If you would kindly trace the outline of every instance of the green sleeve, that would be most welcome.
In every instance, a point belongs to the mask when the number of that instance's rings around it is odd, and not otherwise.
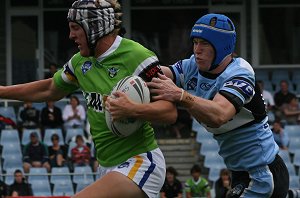
[[[62,79],[62,75],[63,69],[59,70],[59,71],[55,73],[53,78],[56,86],[60,89],[69,93],[76,91],[79,87],[73,84],[72,84],[65,82],[63,78]]]

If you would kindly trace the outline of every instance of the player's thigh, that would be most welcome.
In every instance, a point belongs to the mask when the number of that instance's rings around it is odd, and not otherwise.
[[[94,198],[102,198],[106,197],[113,198],[121,198],[119,197],[126,198],[147,198],[146,194],[131,180],[127,177],[120,173],[114,171],[107,174],[100,179],[99,179],[92,184],[81,191],[75,195],[74,196],[73,198],[87,198],[85,197]]]

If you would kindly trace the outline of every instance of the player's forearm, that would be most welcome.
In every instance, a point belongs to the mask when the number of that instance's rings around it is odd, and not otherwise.
[[[58,100],[62,98],[63,97],[63,93],[58,90],[58,89],[53,86],[55,86],[51,79],[45,79],[47,80],[42,80],[28,83],[15,85],[7,86],[1,86],[0,89],[0,98],[9,99],[19,100],[24,101],[40,102],[50,100]]]
[[[220,105],[213,101],[204,99],[203,98],[192,95],[185,91],[184,94],[182,101],[180,102],[179,103],[188,110],[188,111],[194,118],[200,122],[205,124],[211,127],[215,127],[217,128],[226,123],[229,119],[228,113],[226,112],[226,108],[222,108]]]
[[[173,103],[166,101],[160,100],[147,104],[138,104],[137,108],[134,109],[134,111],[135,117],[152,122],[156,122],[170,124],[175,122],[177,118],[177,112],[176,107]]]

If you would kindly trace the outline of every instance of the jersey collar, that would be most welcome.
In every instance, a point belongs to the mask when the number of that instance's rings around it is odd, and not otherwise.
[[[122,38],[123,37],[117,36],[114,42],[108,50],[102,54],[97,58],[97,61],[100,62],[103,60],[108,56],[114,52],[119,46],[121,42]]]

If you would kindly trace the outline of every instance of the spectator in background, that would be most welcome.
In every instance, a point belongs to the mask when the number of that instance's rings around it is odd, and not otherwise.
[[[9,188],[9,195],[13,197],[24,196],[33,196],[33,192],[30,183],[29,185],[23,175],[22,170],[21,172],[18,168],[14,173],[14,182]]]
[[[214,198],[226,198],[227,191],[231,189],[231,178],[230,171],[227,169],[222,169],[220,172],[220,176],[218,180],[216,181],[215,186],[215,193],[216,197]]]
[[[168,167],[166,170],[166,178],[163,186],[160,193],[160,197],[163,198],[182,198],[182,185],[180,181],[176,178],[177,176],[177,171],[172,167]]]
[[[37,132],[32,132],[30,135],[30,143],[26,144],[23,151],[23,164],[24,172],[27,173],[29,172],[30,167],[45,167],[49,173],[50,169],[50,165],[48,161],[49,161],[48,149],[46,145],[42,143],[39,139]]]
[[[49,68],[49,72],[45,73],[44,78],[45,79],[52,78],[55,73],[57,70],[57,65],[54,63],[50,63]]]
[[[80,127],[84,128],[84,122],[86,118],[86,113],[84,108],[80,103],[79,99],[75,96],[71,96],[70,99],[70,104],[66,105],[63,111],[63,115],[64,125],[65,129],[70,128],[75,128]]]
[[[51,140],[53,145],[48,147],[50,163],[51,167],[61,167],[65,165],[66,159],[66,147],[59,144],[59,137],[57,134],[53,134],[51,137]]]
[[[91,161],[91,155],[90,148],[84,144],[84,140],[82,136],[81,135],[77,135],[76,138],[75,143],[76,141],[76,145],[71,151],[71,159],[74,167],[79,166],[89,166]]]
[[[6,197],[8,194],[8,187],[6,183],[1,180],[1,177],[0,180],[0,198],[6,198]]]
[[[287,101],[287,103],[284,103],[281,108],[282,114],[283,114],[282,118],[286,121],[286,124],[290,124],[292,125],[299,124],[300,112],[300,110],[298,100],[296,96],[291,96]]]
[[[22,109],[20,113],[21,123],[21,127],[24,128],[31,129],[38,128],[40,124],[39,121],[40,117],[39,116],[40,113],[39,110],[32,106],[32,102],[26,101],[25,100],[23,107],[25,108],[23,109]]]
[[[266,108],[269,110],[273,110],[275,106],[274,98],[272,94],[267,90],[264,89],[264,85],[263,81],[259,80],[257,82],[259,86],[261,92],[265,103],[266,104]]]
[[[281,149],[286,150],[288,149],[289,139],[288,134],[284,132],[284,130],[280,119],[276,119],[274,123],[273,122],[273,126],[272,130],[274,139],[277,144]]]
[[[280,90],[274,94],[274,96],[275,104],[277,108],[281,108],[282,105],[286,103],[290,100],[290,98],[296,97],[296,95],[290,92],[289,89],[289,85],[287,81],[286,80],[282,80],[280,83]]]
[[[44,129],[45,128],[62,128],[63,126],[62,112],[61,109],[56,106],[54,101],[47,101],[46,104],[46,106],[42,109],[41,114],[41,123]]]
[[[205,197],[209,198],[211,197],[210,192],[210,187],[208,182],[205,178],[201,177],[201,168],[199,165],[195,165],[191,168],[191,172],[192,178],[188,179],[185,184],[185,186],[186,198],[199,197]]]

